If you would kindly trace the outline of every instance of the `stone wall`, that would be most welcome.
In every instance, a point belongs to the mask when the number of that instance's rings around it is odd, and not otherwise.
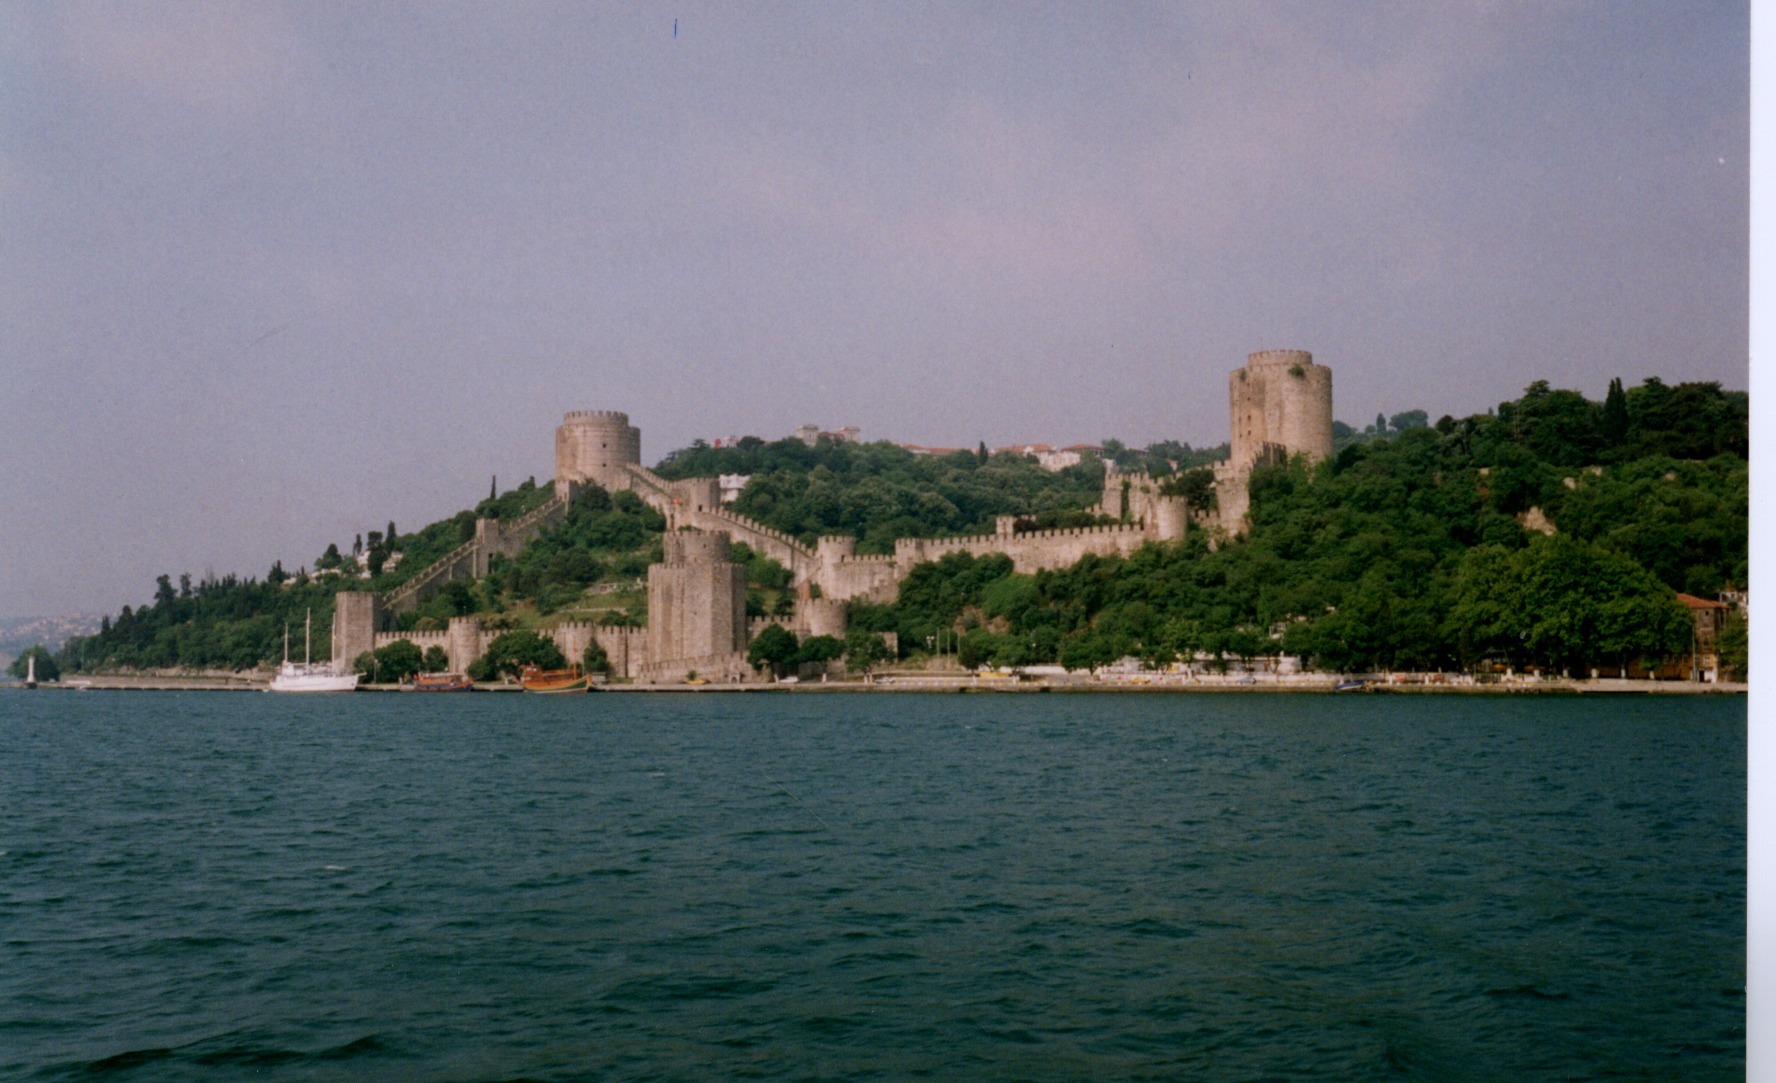
[[[953,552],[967,552],[977,555],[1003,553],[1011,558],[1015,570],[1026,573],[1067,568],[1088,554],[1128,556],[1148,541],[1156,540],[1144,526],[1117,525],[1040,531],[1017,534],[996,534],[930,539],[898,539],[896,545],[895,561],[903,576],[919,563],[937,560]]]
[[[648,632],[645,628],[598,625],[587,622],[565,622],[540,633],[555,643],[570,664],[579,662],[590,642],[598,641],[610,659],[613,675],[620,677],[635,677],[646,659]],[[373,650],[404,639],[423,651],[435,645],[445,651],[450,672],[466,672],[470,665],[486,653],[491,644],[504,631],[485,628],[477,617],[452,618],[448,631],[384,631],[373,634]]]
[[[756,679],[756,673],[749,664],[744,650],[699,656],[676,658],[660,662],[650,662],[642,665],[636,675],[638,680],[651,683],[683,683],[693,673],[700,679],[713,683],[741,683]]]
[[[569,662],[579,662],[590,642],[597,641],[611,663],[612,675],[618,677],[634,677],[647,656],[648,629],[596,624],[589,622],[565,622],[547,631]]]
[[[382,597],[382,605],[390,613],[396,615],[413,612],[448,582],[478,578],[487,575],[493,554],[515,556],[544,530],[564,519],[579,488],[579,482],[558,482],[555,493],[544,503],[523,516],[508,523],[490,519],[476,519],[472,538]]]

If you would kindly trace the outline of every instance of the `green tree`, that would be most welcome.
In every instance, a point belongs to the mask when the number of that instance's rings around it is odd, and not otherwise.
[[[1604,402],[1600,424],[1601,434],[1611,449],[1617,448],[1626,440],[1631,422],[1627,406],[1627,400],[1620,377],[1610,379]]]
[[[1083,634],[1069,638],[1060,645],[1059,663],[1069,671],[1086,670],[1093,671],[1116,660],[1119,656],[1110,642],[1103,636],[1095,632],[1088,631]]]
[[[421,671],[423,667],[423,655],[419,648],[409,640],[402,639],[394,641],[374,651],[374,680],[382,682],[400,682]]]
[[[1748,680],[1748,628],[1744,613],[1735,609],[1728,613],[1724,626],[1718,634],[1716,646],[1724,679],[1740,682]]]
[[[35,658],[35,679],[47,682],[59,681],[61,671],[54,658],[45,646],[38,644],[26,649],[8,666],[8,672],[12,677],[24,679],[30,671],[30,659]]]
[[[964,669],[975,670],[986,664],[998,645],[996,636],[984,629],[976,628],[965,633],[961,638],[956,655],[957,661]]]
[[[553,641],[531,630],[516,630],[502,633],[491,642],[485,654],[471,667],[470,675],[477,680],[488,680],[498,675],[517,676],[526,665],[533,665],[545,669],[566,668],[567,661]]]
[[[847,635],[845,642],[845,655],[847,668],[854,672],[869,673],[872,668],[894,658],[894,653],[879,634],[862,629],[852,629]]]
[[[612,673],[612,664],[607,652],[597,640],[593,638],[582,653],[581,663],[585,672],[608,675]]]
[[[422,657],[422,672],[437,673],[445,672],[450,666],[446,652],[434,644],[425,650]]]
[[[755,669],[768,670],[774,675],[781,676],[795,660],[799,647],[794,634],[778,624],[768,624],[754,640],[748,649],[748,661]]]
[[[815,635],[809,637],[802,642],[796,657],[797,664],[805,663],[822,664],[844,656],[845,644],[831,635]]]

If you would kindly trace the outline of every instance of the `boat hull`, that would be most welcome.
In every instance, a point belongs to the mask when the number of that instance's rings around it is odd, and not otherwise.
[[[537,681],[521,681],[524,692],[544,694],[585,693],[589,690],[589,683],[587,678],[583,676],[571,681],[563,682]]]
[[[298,673],[282,672],[271,681],[267,691],[285,693],[316,693],[347,692],[356,691],[359,678],[357,674],[340,676],[329,673]]]
[[[520,684],[526,693],[557,694],[587,693],[590,687],[590,675],[581,672],[577,666],[567,670],[541,670],[534,667],[527,667],[520,673]]]
[[[421,675],[415,678],[411,691],[431,693],[448,692],[474,692],[474,683],[466,676],[455,674],[433,674],[431,675]]]

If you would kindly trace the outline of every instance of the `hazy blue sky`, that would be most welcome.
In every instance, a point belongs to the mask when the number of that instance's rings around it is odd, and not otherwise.
[[[501,483],[551,475],[553,429],[566,409],[623,408],[641,428],[648,462],[696,438],[858,424],[866,438],[937,444],[1226,439],[1226,374],[1256,348],[1306,348],[1335,370],[1336,416],[1360,425],[1380,412],[1480,413],[1539,378],[1601,397],[1611,376],[1747,384],[1748,18],[1744,3],[1612,3],[892,5],[9,4],[0,8],[0,462],[0,615],[116,609],[149,599],[158,572],[264,574],[394,519],[404,530],[453,513]]]

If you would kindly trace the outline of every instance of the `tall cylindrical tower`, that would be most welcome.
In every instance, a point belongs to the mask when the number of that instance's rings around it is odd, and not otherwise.
[[[630,488],[625,466],[640,464],[640,429],[630,425],[627,414],[616,411],[576,411],[567,413],[556,434],[556,480],[558,485],[570,482],[590,482],[611,490]]]
[[[1246,365],[1230,374],[1231,448],[1230,461],[1238,470],[1246,470],[1268,452],[1324,458],[1332,453],[1332,408],[1331,369],[1314,363],[1310,352],[1298,350],[1269,350],[1250,353]]]

